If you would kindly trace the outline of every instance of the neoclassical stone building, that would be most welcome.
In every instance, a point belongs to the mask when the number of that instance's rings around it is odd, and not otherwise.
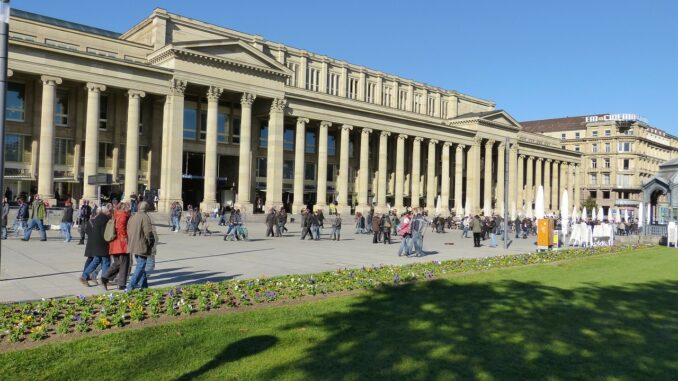
[[[157,9],[147,18],[122,34],[13,9],[10,33],[6,180],[16,193],[33,190],[48,198],[70,195],[76,200],[96,198],[96,187],[83,180],[96,173],[111,173],[115,183],[103,190],[125,196],[148,189],[159,190],[161,211],[175,201],[212,208],[218,202],[232,201],[247,212],[260,203],[268,207],[290,206],[296,214],[303,205],[324,206],[337,200],[340,211],[375,209],[382,212],[388,207],[421,206],[432,212],[440,195],[442,213],[467,211],[475,213],[507,210],[531,214],[538,184],[545,187],[546,209],[558,210],[561,190],[568,189],[579,204],[580,154],[562,148],[559,139],[525,131],[506,111],[496,110],[493,102],[385,73]],[[504,170],[508,166],[508,205],[504,206]]]

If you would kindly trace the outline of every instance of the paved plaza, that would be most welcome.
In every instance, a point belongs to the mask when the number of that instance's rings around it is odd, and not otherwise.
[[[385,264],[401,265],[406,263],[523,253],[535,250],[534,239],[514,240],[508,250],[489,247],[489,240],[483,242],[483,248],[473,248],[472,238],[462,239],[460,229],[441,234],[433,233],[428,229],[424,239],[425,257],[397,257],[400,239],[394,236],[392,245],[372,244],[372,235],[354,233],[353,225],[343,225],[341,242],[329,240],[330,228],[324,228],[320,241],[300,240],[300,227],[298,223],[288,223],[289,232],[282,238],[265,238],[265,224],[258,222],[247,223],[250,234],[250,241],[224,242],[223,237],[226,229],[212,221],[213,236],[189,236],[184,233],[173,233],[169,231],[162,216],[154,215],[161,244],[158,251],[156,270],[150,277],[150,287],[158,287],[234,279],[267,277],[286,274],[299,274],[346,268]],[[83,255],[85,246],[77,245],[77,239],[65,244],[57,231],[49,231],[47,242],[40,242],[37,233],[33,234],[30,242],[24,242],[10,235],[10,239],[2,241],[2,262],[0,286],[0,301],[5,302],[84,294],[89,295],[104,292],[101,287],[85,287],[78,281],[85,259]]]

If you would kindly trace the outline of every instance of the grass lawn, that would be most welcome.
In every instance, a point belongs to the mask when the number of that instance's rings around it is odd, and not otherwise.
[[[678,249],[652,248],[619,255],[605,255],[552,264],[509,268],[389,288],[301,304],[189,319],[165,325],[101,335],[62,343],[52,343],[28,350],[0,354],[0,380],[72,379],[77,380],[158,380],[225,379],[256,380],[517,380],[678,380]]]

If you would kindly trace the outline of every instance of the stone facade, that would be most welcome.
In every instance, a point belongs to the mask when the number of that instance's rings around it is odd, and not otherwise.
[[[323,208],[336,201],[340,212],[415,206],[436,214],[436,199],[441,198],[439,213],[493,213],[507,208],[515,213],[531,214],[537,186],[545,186],[547,210],[558,210],[561,189],[569,189],[579,196],[581,154],[562,148],[560,139],[528,132],[504,110],[496,110],[493,102],[391,75],[263,39],[158,9],[123,35],[16,10],[12,12],[9,55],[8,156],[5,177],[15,193],[36,191],[48,198],[72,196],[75,200],[96,198],[94,187],[82,183],[88,176],[99,173],[113,174],[114,184],[103,191],[126,198],[133,192],[158,190],[161,211],[176,201],[209,209],[222,202],[232,202],[247,213],[266,207],[286,206],[296,213],[304,206]],[[508,205],[504,205],[504,171],[508,167]]]

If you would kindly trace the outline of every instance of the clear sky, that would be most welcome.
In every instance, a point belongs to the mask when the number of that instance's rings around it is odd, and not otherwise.
[[[192,0],[152,1],[144,0],[90,1],[58,0],[12,0],[12,7],[119,32],[125,31],[148,15],[155,7],[244,32],[260,35],[264,38],[393,74],[494,101],[520,121],[547,118],[604,113],[636,113],[648,118],[652,125],[678,136],[678,0],[580,0],[552,1],[538,0],[390,1],[350,0],[334,1],[260,0],[221,1]]]

